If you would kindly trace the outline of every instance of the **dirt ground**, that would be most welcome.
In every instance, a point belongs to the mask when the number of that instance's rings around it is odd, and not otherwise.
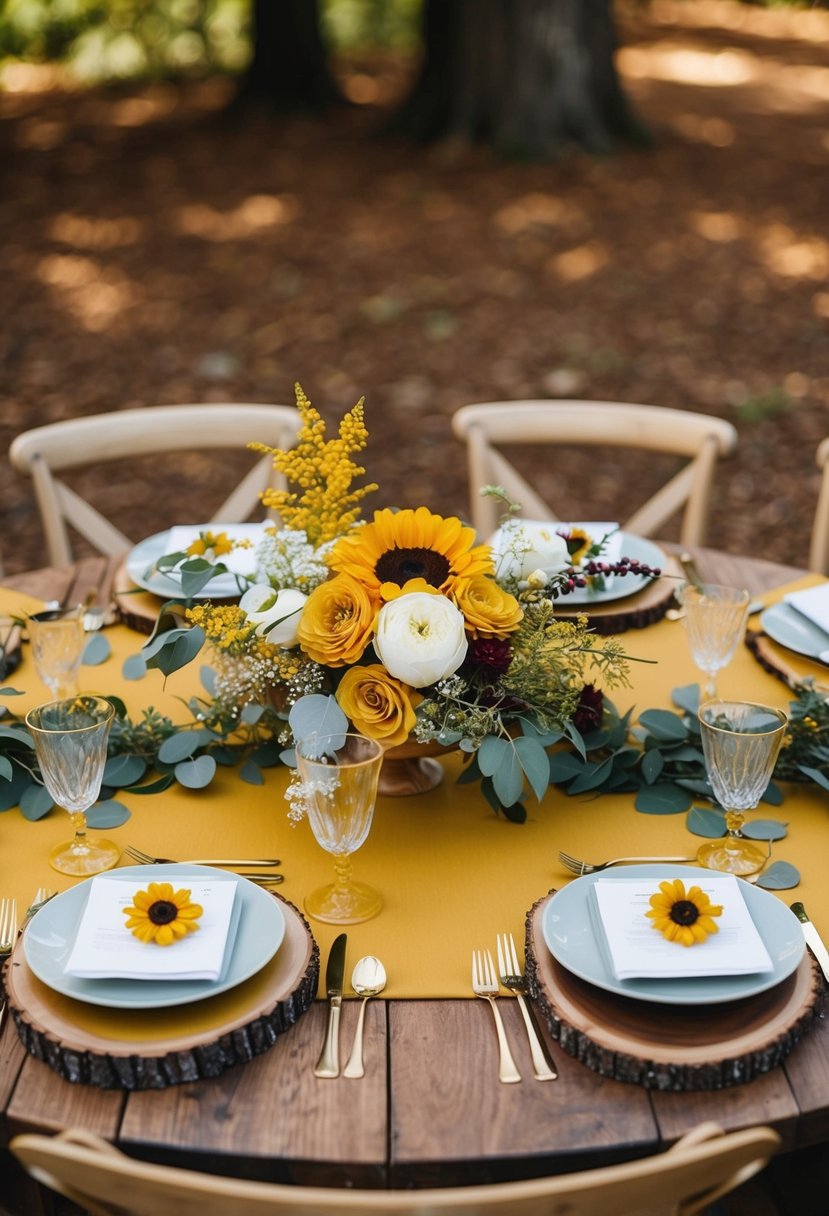
[[[726,0],[656,0],[649,8],[621,9],[619,64],[627,90],[653,137],[652,145],[598,160],[574,152],[551,164],[505,162],[480,149],[416,148],[377,135],[378,123],[406,74],[398,63],[369,61],[343,69],[344,86],[357,105],[327,120],[226,119],[226,82],[72,92],[31,67],[7,73],[0,99],[0,316],[0,451],[20,430],[52,420],[131,406],[193,401],[291,401],[297,379],[329,422],[365,394],[372,440],[366,457],[370,478],[381,482],[375,505],[418,505],[464,514],[469,497],[463,453],[451,436],[451,413],[465,402],[526,397],[577,397],[654,403],[723,415],[739,427],[739,454],[720,466],[708,541],[726,550],[805,564],[818,484],[814,450],[829,428],[829,12],[756,9]],[[82,483],[135,540],[173,522],[206,518],[238,464],[234,458],[220,474],[205,460],[92,471]],[[564,518],[621,518],[663,470],[653,458],[564,450],[538,464]],[[42,564],[46,559],[30,485],[4,463],[0,547],[9,573]]]

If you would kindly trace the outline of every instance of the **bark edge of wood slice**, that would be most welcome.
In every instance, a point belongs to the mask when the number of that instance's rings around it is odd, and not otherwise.
[[[117,1028],[120,1009],[111,1010],[112,1031],[103,1035],[84,1025],[84,1004],[52,991],[33,974],[26,963],[21,940],[5,964],[3,979],[9,1011],[26,1051],[71,1083],[127,1091],[163,1088],[217,1076],[228,1068],[248,1062],[269,1049],[312,1006],[319,984],[320,950],[303,915],[286,899],[275,894],[285,912],[285,936],[274,958],[258,973],[227,993],[206,1000],[220,1002],[232,992],[240,998],[230,1016],[208,1017],[198,1031],[191,1028],[193,1004],[177,1006],[169,1013],[173,1028],[145,1042],[135,1037],[118,1041]]]
[[[719,1090],[746,1083],[778,1067],[807,1031],[820,1010],[825,989],[821,974],[808,949],[794,974],[774,987],[758,995],[711,1006],[682,1006],[648,1003],[599,989],[567,971],[550,954],[542,933],[542,915],[555,890],[535,903],[526,916],[526,971],[528,986],[551,1033],[563,1051],[603,1077],[661,1091],[682,1092]]]

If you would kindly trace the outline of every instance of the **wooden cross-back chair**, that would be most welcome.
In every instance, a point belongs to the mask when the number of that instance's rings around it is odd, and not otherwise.
[[[70,1130],[55,1137],[22,1134],[11,1141],[11,1149],[35,1180],[52,1188],[97,1216],[254,1216],[477,1216],[692,1216],[760,1171],[781,1144],[773,1129],[758,1127],[726,1134],[715,1124],[706,1123],[690,1132],[666,1152],[630,1163],[541,1179],[474,1186],[400,1191],[309,1187],[245,1181],[133,1160],[91,1132]]]
[[[459,408],[453,416],[453,432],[467,445],[471,522],[482,537],[488,537],[498,525],[502,507],[495,499],[477,493],[483,485],[501,485],[527,519],[554,520],[561,518],[500,450],[511,445],[546,445],[554,462],[556,445],[620,447],[667,453],[686,458],[682,469],[620,524],[625,530],[644,536],[659,536],[667,521],[682,511],[680,542],[688,547],[704,543],[711,487],[717,459],[734,452],[738,434],[730,422],[702,414],[664,407],[622,403],[569,400],[520,400],[472,404]],[[635,497],[636,485],[629,485],[630,496]]]
[[[296,407],[284,405],[236,403],[211,403],[162,406],[123,410],[59,421],[26,431],[16,437],[9,450],[10,463],[17,471],[32,478],[51,565],[64,565],[74,560],[68,524],[102,554],[115,557],[129,550],[134,543],[97,509],[57,476],[64,471],[109,461],[179,451],[197,451],[213,449],[242,449],[253,440],[281,449],[293,447],[302,422]],[[253,467],[211,517],[213,521],[233,523],[245,520],[258,506],[260,493],[269,486],[284,488],[284,480],[274,471],[270,455],[258,457]]]
[[[825,438],[817,448],[816,460],[822,476],[812,531],[809,556],[809,569],[825,575],[829,574],[829,438]]]

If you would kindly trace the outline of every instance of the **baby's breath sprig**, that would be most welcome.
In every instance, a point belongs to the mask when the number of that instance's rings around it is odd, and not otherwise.
[[[364,419],[364,397],[345,415],[339,425],[338,438],[327,440],[325,422],[311,404],[300,385],[295,384],[297,406],[303,421],[296,447],[285,451],[257,443],[248,445],[254,450],[272,454],[274,467],[296,488],[284,491],[266,490],[262,496],[263,505],[278,512],[285,527],[304,532],[315,548],[344,534],[358,521],[361,511],[360,502],[379,487],[374,483],[354,489],[352,483],[366,471],[352,459],[352,454],[366,449],[368,434]]]

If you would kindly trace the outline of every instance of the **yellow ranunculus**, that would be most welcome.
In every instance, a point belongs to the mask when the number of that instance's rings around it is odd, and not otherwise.
[[[523,617],[523,610],[514,596],[504,590],[491,578],[480,575],[466,580],[460,580],[456,586],[454,597],[457,606],[464,616],[468,633],[474,637],[505,637],[515,630]]]
[[[365,588],[348,574],[340,574],[317,587],[308,598],[297,631],[300,646],[311,659],[325,666],[343,666],[358,661],[371,640],[378,607]]]
[[[404,742],[414,728],[416,718],[413,705],[420,700],[420,696],[400,681],[392,679],[380,663],[350,668],[345,674],[338,687],[336,695],[337,702],[359,732],[385,746],[393,746]]]

